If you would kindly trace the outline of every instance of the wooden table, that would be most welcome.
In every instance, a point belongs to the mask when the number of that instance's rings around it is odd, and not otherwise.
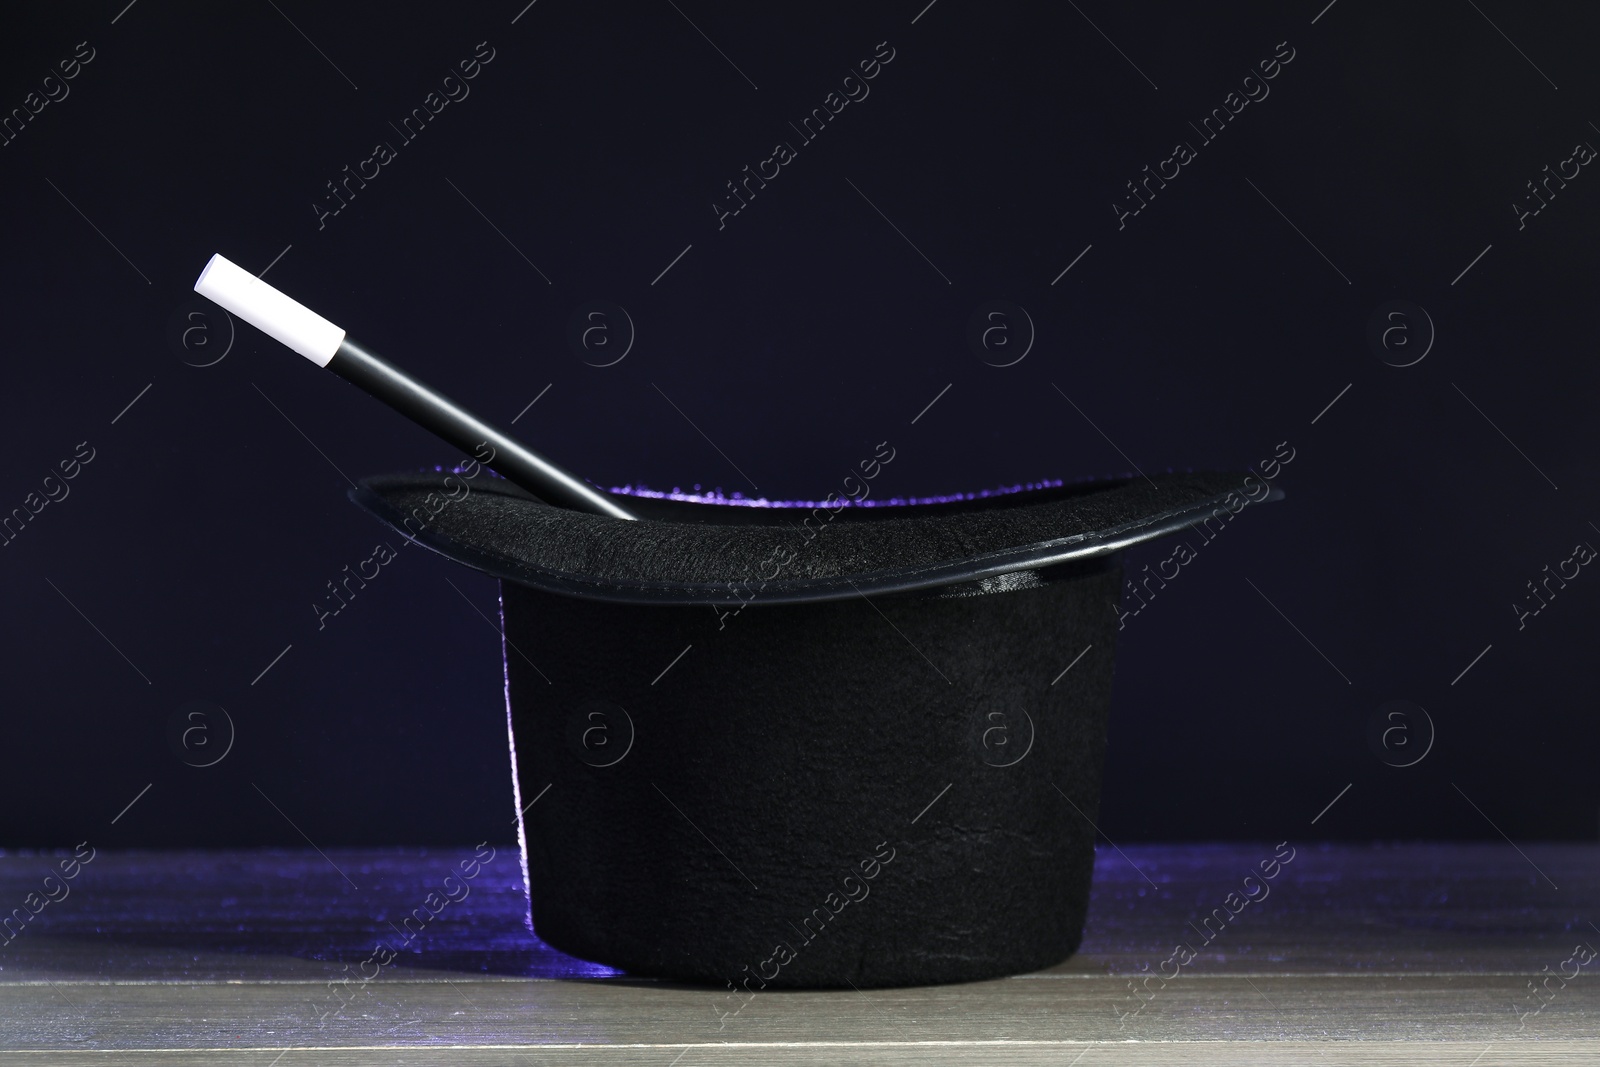
[[[1229,844],[1101,849],[1084,949],[1050,971],[967,985],[886,990],[760,993],[733,1016],[714,990],[635,979],[561,955],[531,936],[518,856],[504,845],[471,884],[471,896],[443,908],[394,961],[358,977],[375,941],[398,942],[394,929],[471,851],[413,850],[100,853],[0,947],[0,1063],[87,1065],[618,1064],[683,1067],[705,1064],[1210,1064],[1600,1064],[1600,961],[1576,963],[1575,945],[1600,946],[1600,848],[1588,846],[1424,845],[1353,847],[1302,845],[1263,901],[1245,908],[1207,944],[1194,928],[1272,847]],[[16,852],[0,855],[0,915],[22,906],[60,857]],[[1184,939],[1201,951],[1168,982],[1158,976]],[[1543,999],[1529,991],[1533,979],[1548,979]]]

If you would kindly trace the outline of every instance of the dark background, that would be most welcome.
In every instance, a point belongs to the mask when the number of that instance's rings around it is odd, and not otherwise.
[[[1331,838],[1595,838],[1600,815],[1592,673],[1600,579],[1585,571],[1520,632],[1512,603],[1596,529],[1594,252],[1600,179],[1587,168],[1520,231],[1511,204],[1595,129],[1597,11],[1575,5],[1307,3],[1009,5],[631,4],[196,4],[111,2],[7,7],[0,17],[0,107],[10,112],[85,40],[95,59],[0,152],[4,341],[0,510],[10,511],[85,440],[96,457],[0,554],[4,610],[0,844],[154,846],[508,841],[511,791],[492,580],[409,549],[319,633],[311,604],[390,533],[345,500],[346,478],[452,461],[448,447],[249,328],[202,317],[187,346],[172,340],[207,257],[221,251],[502,426],[549,387],[514,430],[594,481],[818,498],[881,439],[898,448],[884,490],[907,495],[1166,468],[1244,468],[1290,443],[1284,502],[1249,510],[1123,630],[1101,827],[1112,840],[1288,837],[1337,796],[1315,830]],[[711,205],[747,163],[753,167],[882,40],[896,51],[871,86],[720,232]],[[989,366],[966,343],[968,316],[990,299],[1026,307],[1038,339],[1021,363]],[[620,364],[589,366],[565,337],[573,310],[598,298],[626,307],[638,341]],[[1438,337],[1420,364],[1393,368],[1367,342],[1368,319],[1391,299],[1424,306]],[[1421,763],[1389,767],[1366,739],[1374,713],[1391,699],[1425,707],[1437,734]],[[191,699],[225,707],[237,734],[225,760],[186,766],[169,727]],[[1196,124],[1285,40],[1295,57],[1213,144],[1199,145]],[[390,130],[484,40],[495,58],[410,145]],[[1111,205],[1182,139],[1200,154],[1121,231]],[[382,139],[398,156],[320,230],[313,204]],[[1128,554],[1134,571],[1171,553],[1161,541]]]

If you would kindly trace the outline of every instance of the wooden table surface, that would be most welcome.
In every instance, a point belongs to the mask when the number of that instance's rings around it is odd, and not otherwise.
[[[1232,845],[1101,848],[1084,947],[1073,959],[1044,972],[976,984],[887,990],[759,993],[734,1014],[725,991],[629,978],[560,954],[532,937],[516,849],[503,845],[471,884],[471,896],[445,907],[393,962],[358,975],[376,940],[398,943],[395,928],[471,851],[375,850],[100,853],[33,915],[23,905],[61,858],[52,854],[0,853],[0,916],[21,907],[30,919],[0,938],[0,1065],[122,1065],[613,1064],[689,1067],[700,1064],[1202,1064],[1600,1064],[1600,963],[1576,946],[1600,946],[1600,848],[1591,846],[1403,845],[1368,847],[1301,845],[1264,900],[1245,908],[1207,945],[1194,928],[1272,847]],[[1169,981],[1158,975],[1183,940],[1202,950]]]

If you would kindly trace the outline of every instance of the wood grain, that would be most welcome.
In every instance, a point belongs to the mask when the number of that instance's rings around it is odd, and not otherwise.
[[[539,1063],[651,1064],[980,1062],[998,1064],[1335,1063],[1568,1064],[1600,1062],[1600,959],[1582,968],[1535,1014],[1528,981],[1558,971],[1579,941],[1600,946],[1591,905],[1600,886],[1600,849],[1583,846],[1424,845],[1362,848],[1303,846],[1265,898],[1204,944],[1195,927],[1270,847],[1222,845],[1102,850],[1083,950],[1054,969],[999,981],[927,988],[759,993],[743,1005],[711,989],[632,979],[560,954],[531,936],[515,849],[504,847],[473,884],[472,896],[440,914],[398,959],[341,1004],[328,985],[354,967],[467,854],[450,850],[100,854],[72,884],[72,895],[45,908],[0,950],[0,1062],[66,1065],[188,1063],[282,1064]],[[0,907],[18,906],[55,861],[50,855],[0,855]],[[1201,950],[1176,979],[1130,985],[1158,968],[1182,939]]]

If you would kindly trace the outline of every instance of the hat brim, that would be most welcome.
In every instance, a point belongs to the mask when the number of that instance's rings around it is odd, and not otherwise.
[[[1198,524],[1227,524],[1249,503],[1281,498],[1280,489],[1252,499],[1243,473],[1182,472],[988,493],[969,499],[930,503],[874,501],[868,506],[844,500],[814,507],[689,502],[618,496],[642,518],[632,522],[551,506],[497,476],[439,470],[369,477],[350,491],[350,498],[408,538],[472,569],[533,588],[583,598],[634,604],[771,604],[820,602],[870,594],[915,592],[1092,559]]]

